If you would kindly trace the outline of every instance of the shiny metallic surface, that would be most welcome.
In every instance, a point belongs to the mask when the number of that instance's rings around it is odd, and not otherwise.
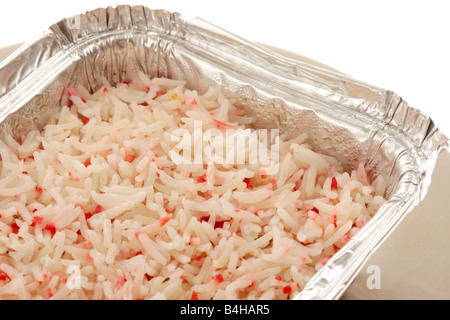
[[[166,77],[185,80],[188,87],[203,92],[209,85],[219,85],[251,114],[256,117],[258,128],[280,128],[285,135],[292,136],[304,132],[311,133],[309,142],[316,150],[333,156],[342,161],[349,170],[363,162],[371,177],[384,174],[388,181],[387,202],[353,239],[343,248],[309,281],[307,286],[293,299],[338,299],[350,284],[366,260],[401,221],[425,196],[439,152],[448,147],[448,140],[426,114],[411,107],[397,94],[318,67],[283,57],[263,47],[240,38],[201,19],[184,21],[180,14],[138,6],[120,6],[94,10],[57,23],[18,50],[0,65],[0,126],[2,134],[9,133],[17,137],[33,128],[40,128],[51,113],[58,109],[63,87],[81,85],[93,92],[102,87],[102,77],[113,84],[130,79],[140,70],[154,77]]]

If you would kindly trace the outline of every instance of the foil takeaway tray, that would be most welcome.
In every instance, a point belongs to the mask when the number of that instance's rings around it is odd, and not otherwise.
[[[338,299],[353,280],[364,263],[400,222],[425,196],[437,158],[441,150],[448,148],[448,140],[427,115],[409,106],[403,99],[393,92],[361,82],[322,68],[286,58],[198,18],[190,21],[184,21],[180,14],[138,6],[118,6],[98,9],[60,21],[24,45],[0,64],[0,132],[18,136],[33,128],[40,128],[51,113],[58,109],[61,94],[65,87],[81,84],[92,92],[102,86],[101,75],[113,84],[130,79],[140,70],[153,77],[166,77],[186,80],[186,86],[202,92],[212,85],[220,85],[252,114],[258,118],[257,125],[262,128],[279,128],[283,134],[294,135],[307,131],[311,133],[310,143],[316,150],[333,156],[344,163],[347,169],[353,169],[362,161],[371,176],[384,175],[388,180],[387,201],[370,221],[309,281],[307,285],[294,299]]]

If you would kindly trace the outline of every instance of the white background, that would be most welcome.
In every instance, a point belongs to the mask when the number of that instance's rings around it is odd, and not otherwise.
[[[389,0],[368,1],[340,0],[288,1],[284,0],[264,1],[246,1],[242,0],[206,1],[169,0],[159,1],[134,1],[125,2],[93,0],[57,1],[43,0],[30,2],[9,0],[2,2],[0,13],[0,47],[30,40],[39,33],[58,21],[92,9],[120,4],[141,4],[153,9],[163,9],[180,12],[185,20],[200,17],[218,26],[245,38],[279,47],[319,61],[362,81],[396,92],[413,107],[420,109],[430,116],[444,133],[450,138],[450,1],[446,0]]]

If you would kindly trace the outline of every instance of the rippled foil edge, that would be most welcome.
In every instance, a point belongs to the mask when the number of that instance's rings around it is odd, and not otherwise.
[[[129,74],[123,55],[146,53],[130,50],[127,42],[114,42],[114,33],[128,35],[131,40],[142,41],[148,35],[189,42],[203,50],[209,50],[224,67],[233,61],[239,68],[229,70],[238,74],[241,66],[258,74],[250,78],[253,82],[242,91],[252,99],[265,91],[270,92],[271,98],[264,100],[267,106],[280,109],[278,116],[288,114],[280,123],[295,127],[295,113],[285,106],[300,100],[302,105],[313,110],[328,121],[333,122],[333,112],[346,116],[351,130],[353,122],[370,123],[369,138],[365,142],[366,153],[356,157],[366,158],[366,167],[377,169],[377,174],[386,169],[397,182],[392,186],[389,200],[363,229],[318,272],[295,299],[337,299],[345,290],[369,256],[382,242],[403,218],[426,194],[437,157],[441,150],[448,147],[448,140],[426,114],[411,107],[402,99],[394,93],[303,62],[285,58],[265,48],[241,38],[200,19],[184,22],[179,14],[137,6],[119,6],[115,8],[102,8],[62,20],[19,49],[16,53],[0,64],[0,121],[12,130],[26,130],[42,121],[44,109],[39,107],[39,103],[51,104],[46,113],[58,106],[55,100],[65,84],[86,81],[94,88],[101,83],[91,75],[99,72],[108,74],[109,81],[118,82],[127,78]],[[140,62],[132,68],[139,68],[146,72],[153,71],[155,75],[170,75],[170,69],[179,57],[160,57],[174,53],[165,47],[151,48],[159,51],[158,61]],[[89,68],[88,63],[80,64],[85,68],[78,73],[73,64],[87,56],[95,45],[119,50],[117,56],[108,57],[113,64],[103,64],[104,56],[96,56]],[[383,160],[382,154],[387,152],[396,155],[390,168],[379,168]],[[214,81],[221,81],[233,87],[235,78],[230,81],[225,74],[219,72],[214,75]],[[206,85],[212,82],[200,82],[192,76],[190,80],[193,85]],[[49,87],[50,83],[58,72],[65,76]],[[405,149],[395,154],[398,140]],[[276,81],[265,84],[270,77],[274,76]],[[170,42],[158,42],[157,47]],[[199,49],[199,59],[205,58]],[[242,83],[234,87],[242,89]],[[311,115],[302,112],[302,117]],[[313,124],[320,123],[314,118]],[[263,113],[265,109],[255,111]],[[91,40],[87,45],[86,38]]]
[[[303,291],[293,299],[300,300],[307,300],[324,299],[331,300],[340,298],[373,252],[377,249],[403,219],[425,196],[431,183],[431,176],[440,152],[448,148],[448,138],[439,130],[431,119],[422,112],[409,106],[407,102],[391,91],[387,91],[386,102],[382,116],[384,120],[384,129],[393,129],[397,135],[411,142],[411,147],[417,159],[417,171],[412,178],[407,178],[409,188],[403,188],[402,192],[393,195],[379,210],[364,228],[357,233],[344,248],[337,252],[328,262],[311,280]],[[405,176],[411,173],[406,171]]]

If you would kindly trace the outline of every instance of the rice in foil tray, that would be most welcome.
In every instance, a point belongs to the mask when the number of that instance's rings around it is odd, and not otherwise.
[[[98,9],[55,24],[0,65],[1,170],[0,175],[0,299],[337,299],[372,252],[425,194],[436,158],[448,141],[426,115],[411,107],[394,93],[307,64],[285,58],[199,19],[187,22],[174,13],[137,6],[119,6],[115,8]]]

